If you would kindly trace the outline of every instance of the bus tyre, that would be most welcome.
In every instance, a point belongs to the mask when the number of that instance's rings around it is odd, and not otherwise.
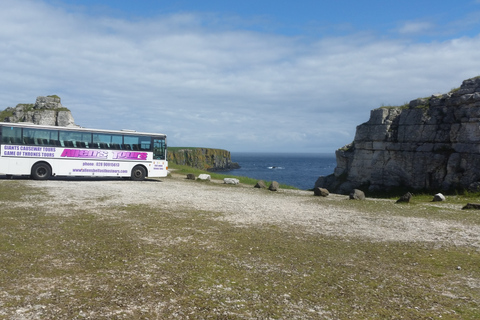
[[[50,178],[51,174],[51,170],[50,166],[46,163],[36,163],[32,168],[31,173],[31,177],[35,180],[46,180]]]
[[[134,181],[140,181],[144,180],[146,176],[146,172],[144,167],[140,166],[136,166],[132,169],[131,178]]]

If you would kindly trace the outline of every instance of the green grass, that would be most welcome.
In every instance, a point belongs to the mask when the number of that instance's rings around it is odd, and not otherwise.
[[[480,315],[480,250],[472,247],[440,247],[432,243],[374,242],[361,239],[310,234],[299,228],[264,224],[260,227],[239,227],[220,220],[218,214],[202,211],[181,209],[166,211],[160,205],[154,208],[140,204],[136,205],[105,207],[92,211],[76,206],[65,206],[65,214],[51,213],[48,200],[40,189],[29,187],[25,181],[2,180],[0,184],[0,280],[0,319],[22,318],[57,319],[209,319],[440,319],[478,319]],[[408,211],[413,215],[426,204],[421,198],[415,198],[411,204],[394,206],[388,199],[380,207],[380,200],[364,201],[344,201],[338,205],[370,210],[372,214],[383,214],[388,207],[393,215]],[[27,205],[20,199],[29,199]]]
[[[187,150],[205,149],[218,150],[224,150],[222,149],[213,148],[199,147],[173,147],[169,146],[168,149],[170,151]]]
[[[396,106],[388,104],[384,104],[382,103],[380,107],[382,109],[408,109],[409,107],[409,103],[407,102],[402,105],[398,106]]]
[[[257,179],[246,177],[230,175],[225,175],[220,173],[207,171],[202,170],[188,166],[179,165],[171,163],[169,163],[169,169],[174,169],[176,174],[182,174],[186,175],[189,174],[193,174],[197,177],[201,174],[209,174],[212,179],[222,180],[225,178],[235,178],[239,180],[243,184],[250,185],[254,186],[259,180]],[[299,189],[292,186],[287,185],[283,184],[280,184],[280,188],[285,189]],[[268,186],[272,181],[265,181]],[[196,180],[200,182],[202,180]]]

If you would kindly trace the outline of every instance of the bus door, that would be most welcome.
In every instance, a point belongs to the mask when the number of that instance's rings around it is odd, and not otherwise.
[[[165,139],[154,138],[153,141],[153,159],[156,160],[166,160],[165,154],[166,150],[166,148]]]

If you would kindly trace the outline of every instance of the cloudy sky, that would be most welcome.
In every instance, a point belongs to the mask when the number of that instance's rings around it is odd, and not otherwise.
[[[461,85],[462,80],[480,75],[480,0],[404,0],[294,0],[248,0],[236,1],[214,0],[0,0],[0,109],[23,103],[33,103],[37,96],[56,94],[62,98],[62,104],[71,109],[77,124],[89,128],[120,129],[167,133],[169,145],[221,148],[233,151],[306,152],[332,152],[353,140],[356,126],[368,120],[371,110],[384,105],[400,105],[416,98],[446,92]]]

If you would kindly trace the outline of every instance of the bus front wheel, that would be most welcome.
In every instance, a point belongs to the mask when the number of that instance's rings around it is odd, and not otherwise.
[[[136,166],[132,169],[131,178],[134,181],[140,181],[144,180],[146,176],[146,172],[144,167],[140,166]]]
[[[32,168],[31,173],[31,177],[35,180],[46,180],[50,178],[51,174],[51,170],[50,166],[46,163],[36,163]]]

